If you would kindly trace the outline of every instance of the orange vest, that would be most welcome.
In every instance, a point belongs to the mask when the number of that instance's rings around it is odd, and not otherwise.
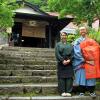
[[[86,79],[96,78],[100,78],[100,47],[98,43],[92,39],[89,39],[89,38],[85,40],[80,43],[80,47],[82,51],[83,56],[85,60],[85,62],[83,66],[84,66],[86,73]]]

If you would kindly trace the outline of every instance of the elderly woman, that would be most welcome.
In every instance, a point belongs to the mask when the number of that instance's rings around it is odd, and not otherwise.
[[[60,34],[61,41],[57,43],[55,49],[55,53],[57,61],[57,68],[58,82],[58,88],[61,95],[62,96],[71,96],[72,87],[73,83],[73,70],[72,63],[73,53],[73,49],[72,45],[66,42],[67,36],[67,34],[63,32]]]

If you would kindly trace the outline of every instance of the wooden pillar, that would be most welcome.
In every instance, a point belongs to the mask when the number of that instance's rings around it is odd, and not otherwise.
[[[52,44],[51,39],[51,25],[49,25],[49,47],[50,49],[52,45],[50,44]]]

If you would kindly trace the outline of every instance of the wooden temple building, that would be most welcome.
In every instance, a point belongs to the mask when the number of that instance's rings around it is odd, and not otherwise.
[[[35,5],[28,3],[30,2],[22,1],[17,2],[24,5],[22,7],[15,10],[16,16],[15,14],[14,21],[14,26],[12,28],[12,37],[14,41],[15,43],[16,41],[15,45],[19,46],[28,47],[33,47],[50,48],[54,48],[55,44],[59,39],[59,34],[60,30],[64,28],[65,26],[71,22],[72,18],[69,18],[65,17],[67,18],[58,19],[58,16],[54,16],[44,12],[41,10]]]

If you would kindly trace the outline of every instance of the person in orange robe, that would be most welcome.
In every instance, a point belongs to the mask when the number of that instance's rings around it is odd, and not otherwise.
[[[100,66],[99,62],[100,58],[99,60],[100,56],[99,53],[100,55],[100,50],[99,52],[100,48],[100,47],[98,43],[92,39],[88,38],[87,39],[80,43],[80,47],[82,52],[82,54],[85,60],[84,66],[86,74],[86,79],[99,78],[100,78]]]
[[[78,92],[80,92],[79,96],[84,96],[85,95],[85,91],[88,90],[90,92],[90,96],[95,97],[96,95],[94,91],[95,89],[96,82],[96,78],[91,78],[87,79],[86,77],[85,66],[84,68],[85,60],[85,59],[81,51],[82,51],[80,45],[80,44],[88,38],[88,31],[86,27],[80,27],[79,30],[81,37],[75,40],[73,44],[74,48],[74,57],[75,61],[74,59],[73,64],[75,71],[75,79],[74,84],[78,85],[80,89],[80,91]]]

